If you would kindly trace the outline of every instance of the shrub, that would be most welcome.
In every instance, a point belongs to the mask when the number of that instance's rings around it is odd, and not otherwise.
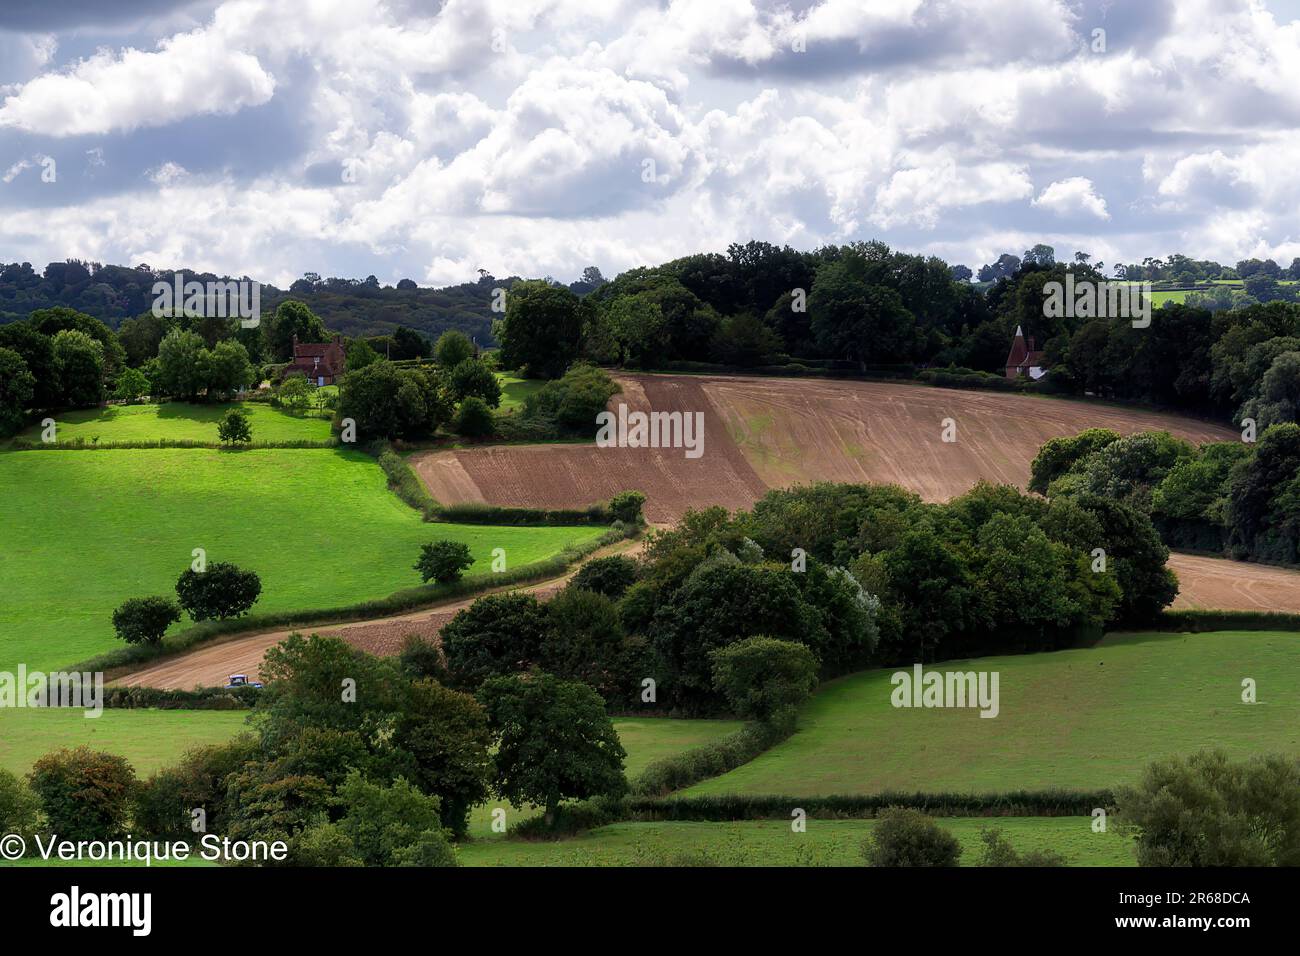
[[[593,591],[617,601],[637,579],[637,567],[635,562],[619,554],[595,559],[581,566],[571,582],[570,587]]]
[[[608,510],[614,518],[629,524],[640,524],[642,520],[642,510],[647,497],[639,491],[630,490],[617,493],[611,498]]]
[[[338,824],[330,823],[327,817],[322,816],[317,823],[305,829],[293,840],[290,851],[290,859],[294,865],[305,867],[361,867],[365,865],[357,856],[357,850],[351,839]]]
[[[0,769],[0,834],[16,834],[29,841],[38,829],[41,803],[40,799],[23,780],[8,770]]]
[[[225,833],[227,822],[226,778],[256,757],[259,751],[256,739],[248,734],[242,734],[226,742],[187,750],[176,765],[157,772],[138,789],[132,832],[162,840],[196,840],[191,814],[197,809],[203,809],[207,833]]]
[[[474,356],[475,349],[469,338],[462,332],[458,330],[448,330],[439,337],[434,347],[434,356],[439,365],[447,369],[451,369]]]
[[[443,860],[438,865],[456,865],[455,855],[441,829],[439,799],[423,794],[403,778],[398,777],[390,787],[370,782],[354,771],[339,789],[339,796],[347,810],[339,823],[339,832],[350,840],[360,861],[367,866],[389,866],[411,858]],[[421,865],[408,862],[403,865]]]
[[[957,839],[939,826],[934,820],[917,810],[894,807],[881,811],[871,836],[864,842],[862,853],[869,866],[878,867],[940,867],[957,866],[962,851]]]
[[[604,410],[610,398],[620,391],[620,387],[604,370],[578,362],[559,379],[549,382],[525,400],[524,417],[553,420],[562,428],[574,434],[593,436],[597,429],[597,415]]]
[[[414,679],[432,678],[441,683],[446,683],[449,677],[444,654],[439,643],[425,638],[418,634],[408,634],[405,639],[399,657],[403,670]]]
[[[1018,852],[1006,839],[1002,831],[997,828],[984,828],[979,832],[983,847],[977,866],[986,867],[1058,867],[1066,865],[1065,858],[1051,850],[1033,850],[1022,853]]]
[[[441,583],[449,583],[460,579],[464,570],[472,566],[474,561],[467,544],[447,540],[439,540],[422,546],[421,555],[414,567],[419,571],[424,582],[435,580]]]
[[[172,599],[160,596],[127,599],[112,615],[113,625],[118,638],[131,644],[141,643],[158,644],[170,625],[179,621],[181,617],[180,609]]]
[[[246,571],[229,562],[213,562],[202,573],[191,568],[182,573],[176,585],[180,606],[196,621],[237,617],[248,611],[260,596],[261,584],[259,576],[254,571]]]
[[[225,444],[244,443],[252,442],[252,432],[250,420],[245,412],[237,408],[232,408],[226,413],[218,424],[218,437]]]
[[[51,832],[70,840],[107,840],[121,835],[125,830],[137,784],[134,772],[127,760],[119,755],[95,751],[83,745],[74,749],[65,749],[47,754],[35,763],[30,775],[31,788],[39,798]]]
[[[1177,757],[1150,763],[1139,785],[1118,791],[1118,812],[1123,825],[1136,831],[1138,863],[1143,866],[1300,866],[1300,762],[1291,757],[1272,755],[1233,763],[1220,751],[1204,751],[1186,758]]]
[[[456,433],[465,437],[477,438],[491,436],[495,429],[495,418],[487,404],[479,397],[470,395],[462,401],[456,413],[453,423],[453,427]]]
[[[764,637],[752,637],[716,650],[712,653],[714,687],[725,696],[733,712],[742,718],[767,719],[780,710],[797,708],[806,701],[817,683],[818,662],[806,645]]]
[[[501,389],[499,381],[485,362],[479,359],[468,358],[451,367],[448,377],[448,388],[454,400],[460,401],[469,397],[476,397],[488,406],[495,408],[500,405]]]
[[[310,404],[312,389],[303,373],[295,372],[284,379],[275,393],[274,403],[295,410],[303,410]]]

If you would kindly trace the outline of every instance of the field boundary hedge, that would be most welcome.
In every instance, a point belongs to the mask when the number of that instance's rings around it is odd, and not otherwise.
[[[564,573],[574,564],[599,549],[635,535],[640,529],[620,525],[587,542],[568,546],[550,557],[503,572],[476,574],[451,583],[434,583],[400,590],[382,598],[320,611],[289,611],[198,623],[154,645],[142,644],[123,646],[60,669],[69,671],[116,672],[180,654],[221,637],[254,632],[353,623],[431,607],[448,601],[501,587],[547,579]]]
[[[1283,612],[1213,610],[1170,610],[1166,609],[1148,629],[1159,631],[1186,631],[1194,633],[1239,630],[1255,630],[1300,631],[1300,614]]]
[[[770,722],[750,721],[733,733],[702,746],[652,762],[629,786],[633,797],[660,797],[712,777],[718,776],[747,763],[793,734],[796,728],[796,715],[791,712],[776,717]]]
[[[163,689],[139,686],[127,687],[118,686],[105,689],[104,707],[109,709],[220,710],[246,710],[252,707],[260,690],[250,686],[234,688],[215,687],[192,690]]]
[[[229,451],[238,451],[268,449],[321,449],[338,447],[342,443],[336,438],[313,440],[309,439],[274,441],[259,441],[229,444],[216,441],[181,439],[162,439],[94,442],[78,439],[68,441],[44,442],[27,439],[13,439],[8,448],[13,451],[38,451],[45,450],[68,451],[103,450],[139,450],[172,448],[193,449],[215,449]]]
[[[790,819],[792,809],[803,809],[809,816],[827,819],[872,818],[884,809],[897,806],[918,809],[932,816],[953,817],[1042,816],[1090,816],[1095,808],[1111,808],[1115,802],[1113,791],[1046,790],[1042,791],[1014,791],[984,794],[941,792],[886,792],[868,795],[787,796],[783,795],[710,795],[666,798],[628,798],[622,802],[628,818],[640,821],[676,821],[729,822],[760,819]]]
[[[790,820],[793,809],[800,809],[813,819],[871,819],[888,807],[914,808],[934,817],[1090,817],[1097,807],[1112,811],[1116,801],[1111,790],[1086,791],[1048,790],[978,794],[887,791],[871,795],[786,796],[782,795],[713,795],[668,798],[631,796],[621,798],[601,797],[559,806],[549,826],[542,816],[530,818],[509,829],[511,837],[558,840],[588,830],[620,822],[735,822],[759,820]]]

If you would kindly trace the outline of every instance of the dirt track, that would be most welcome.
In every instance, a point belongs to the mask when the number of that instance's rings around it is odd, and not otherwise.
[[[224,685],[231,674],[243,673],[259,680],[261,663],[267,650],[295,632],[337,636],[358,648],[381,656],[399,653],[407,636],[414,634],[428,638],[436,637],[455,614],[483,595],[481,593],[436,607],[368,621],[334,625],[312,626],[240,635],[207,644],[187,653],[165,659],[112,681],[116,684],[174,689]],[[546,599],[564,586],[578,569],[573,568],[562,576],[523,586],[494,589],[499,591],[518,590]],[[635,542],[621,542],[599,550],[593,557],[623,552],[637,546]]]

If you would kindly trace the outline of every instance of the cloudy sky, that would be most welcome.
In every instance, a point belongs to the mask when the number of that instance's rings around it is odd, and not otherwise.
[[[1300,0],[213,0],[4,0],[0,5],[0,260],[44,263],[70,257],[159,268],[183,265],[286,284],[304,272],[444,285],[476,278],[475,270],[572,280],[589,263],[607,274],[755,237],[802,248],[869,237],[973,266],[1045,240],[1063,257],[1080,248],[1109,263],[1177,252],[1231,262],[1247,256],[1300,257]]]

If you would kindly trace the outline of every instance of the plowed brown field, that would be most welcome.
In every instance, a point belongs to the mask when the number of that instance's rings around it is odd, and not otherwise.
[[[898,483],[935,502],[963,493],[980,479],[1026,486],[1033,457],[1048,438],[1075,434],[1089,427],[1110,427],[1122,433],[1162,429],[1196,442],[1237,438],[1232,430],[1182,417],[1099,404],[1008,394],[949,390],[906,384],[795,379],[676,376],[621,376],[624,392],[611,400],[610,408],[625,402],[631,410],[704,412],[705,440],[702,457],[688,460],[681,449],[598,448],[593,445],[504,446],[419,454],[411,460],[435,498],[446,503],[482,502],[531,507],[582,507],[631,487],[647,494],[647,519],[656,524],[676,521],[687,509],[717,504],[731,508],[748,507],[768,489],[813,481]],[[945,419],[954,424],[956,441],[942,441]]]
[[[704,380],[691,377],[622,377],[623,392],[611,399],[611,408],[623,402],[630,411],[704,411],[705,430],[702,457],[689,460],[682,449],[599,448],[594,445],[497,446],[413,455],[410,462],[437,500],[446,503],[486,502],[528,507],[583,507],[624,490],[637,489],[647,493],[646,518],[654,524],[675,522],[686,510],[716,504],[734,507],[752,504],[768,489],[728,433],[723,418],[713,409]]]

